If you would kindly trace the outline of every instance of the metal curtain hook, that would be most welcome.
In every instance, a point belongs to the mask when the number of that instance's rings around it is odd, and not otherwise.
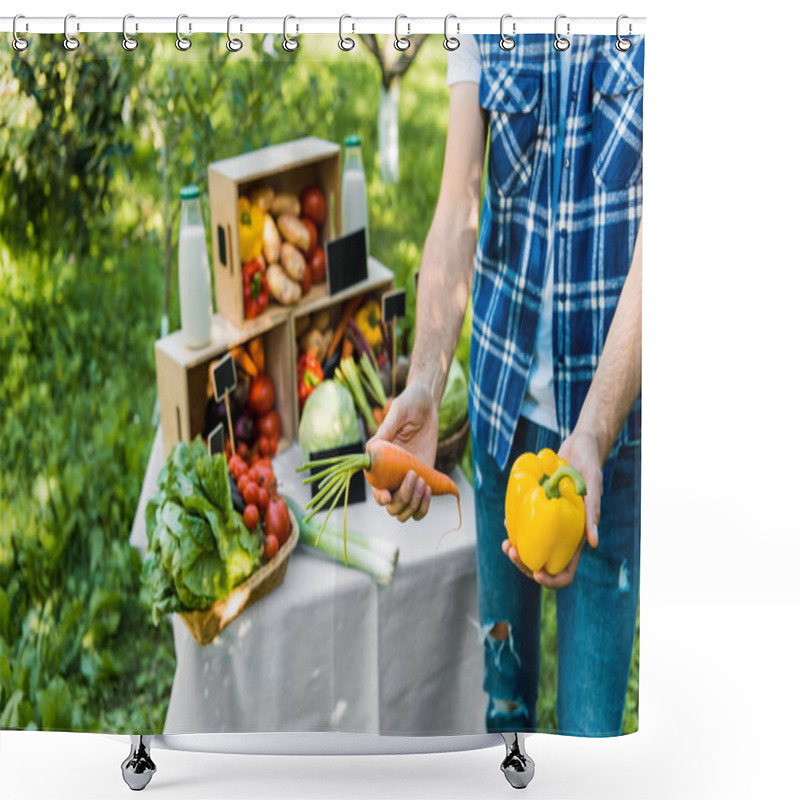
[[[559,20],[568,18],[566,14],[560,14],[555,17],[554,30],[555,39],[554,44],[555,49],[562,52],[566,50],[570,47],[570,40],[559,35]],[[567,33],[569,36],[570,30],[570,23],[567,21]]]
[[[243,43],[241,39],[232,37],[231,30],[231,24],[234,19],[239,19],[239,17],[235,15],[228,16],[227,27],[227,40],[226,47],[231,52],[239,52],[243,47]]]
[[[339,40],[338,45],[341,50],[346,51],[351,51],[355,46],[355,41],[350,37],[345,37],[343,34],[343,30],[344,20],[353,18],[349,15],[345,14],[340,17],[339,24]],[[354,33],[355,25],[356,24],[352,23],[352,29]]]
[[[401,37],[399,34],[399,21],[402,19],[407,19],[407,15],[398,15],[395,19],[395,32],[394,47],[399,51],[404,51],[408,49],[410,45],[410,40],[406,37]],[[410,34],[410,24],[407,22],[408,33]]]
[[[179,14],[176,20],[176,48],[181,51],[186,51],[190,48],[192,44],[191,40],[183,36],[180,31],[180,24],[182,19],[188,18],[188,14]],[[191,23],[189,23],[189,33],[191,33]]]
[[[501,17],[500,24],[500,40],[499,44],[501,49],[508,51],[512,50],[515,46],[515,40],[511,37],[506,36],[504,33],[504,24],[506,19],[512,18],[512,14],[505,14]],[[512,22],[512,33],[516,33],[516,23]]]
[[[76,18],[76,14],[66,14],[64,22],[64,40],[63,45],[66,50],[73,51],[79,47],[80,43],[78,39],[70,35],[68,31],[68,24],[70,19]],[[76,30],[79,30],[79,25],[76,25]]]
[[[297,19],[293,16],[289,15],[284,18],[283,29],[283,37],[282,47],[288,52],[295,51],[299,46],[299,41],[296,39],[289,36],[288,31],[288,21]],[[299,32],[299,25],[296,25],[296,32]]]
[[[129,19],[135,19],[134,15],[128,14],[123,17],[122,28],[122,40],[121,45],[124,50],[129,51],[135,50],[138,46],[138,40],[128,36],[127,29],[127,23]],[[136,24],[136,29],[138,32],[138,24]]]
[[[621,21],[624,19],[629,19],[627,15],[621,15],[617,18],[616,27],[616,31],[617,41],[615,45],[619,52],[626,52],[631,48],[632,44],[630,39],[621,37],[620,31],[621,27]],[[632,31],[632,26],[629,22],[628,29],[629,27],[629,35]]]
[[[18,52],[23,52],[28,48],[29,44],[28,39],[18,36],[17,29],[18,20],[25,19],[24,15],[18,14],[13,18],[12,29],[12,48]],[[26,31],[27,29],[27,23],[26,25]]]
[[[452,52],[458,49],[460,45],[460,40],[457,38],[448,36],[448,24],[451,19],[457,19],[456,14],[449,14],[445,17],[444,24],[444,38],[443,45],[445,49]],[[456,21],[456,34],[460,34],[460,22]]]

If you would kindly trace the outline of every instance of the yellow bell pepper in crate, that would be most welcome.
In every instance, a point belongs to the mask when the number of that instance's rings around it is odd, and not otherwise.
[[[575,554],[583,535],[585,526],[585,505],[582,497],[586,492],[586,485],[580,473],[550,449],[545,448],[537,454],[527,452],[516,459],[508,483],[505,503],[506,523],[509,540],[516,549],[523,564],[533,572],[544,569],[553,576],[562,572]]]
[[[251,204],[247,197],[239,197],[238,202],[238,223],[240,258],[243,263],[247,263],[257,258],[262,251],[265,216],[259,205]]]
[[[355,323],[363,335],[370,348],[374,349],[380,346],[383,342],[383,338],[381,328],[381,309],[379,303],[374,300],[368,300],[359,310],[356,314],[355,319]]]

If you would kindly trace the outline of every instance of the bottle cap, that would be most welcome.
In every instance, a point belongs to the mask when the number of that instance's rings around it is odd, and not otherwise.
[[[353,134],[346,136],[344,143],[346,147],[361,147],[361,141],[360,136]]]
[[[180,199],[185,200],[194,199],[199,197],[199,187],[196,185],[189,185],[181,188],[180,193]]]

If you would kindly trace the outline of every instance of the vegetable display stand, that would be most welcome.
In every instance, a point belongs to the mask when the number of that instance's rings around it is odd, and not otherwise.
[[[209,197],[212,227],[212,244],[217,307],[222,316],[240,326],[246,319],[243,267],[252,258],[260,257],[268,268],[282,263],[290,274],[293,268],[287,264],[281,243],[307,241],[302,225],[296,235],[300,216],[308,217],[308,211],[314,219],[316,230],[312,232],[318,249],[324,251],[324,243],[336,237],[341,227],[341,206],[340,195],[341,173],[339,145],[312,136],[272,146],[209,164]],[[298,285],[297,301],[289,291],[288,304],[311,302],[327,294],[327,284],[318,282],[300,298]],[[259,316],[279,315],[285,306],[270,295],[268,309],[258,309]],[[301,208],[300,199],[304,191],[310,188],[317,192],[316,207]],[[275,243],[273,253],[269,244],[264,249],[259,246],[262,235],[267,243]],[[278,275],[291,290],[289,277]],[[255,198],[253,210],[250,216],[250,198]],[[305,255],[310,269],[311,253]]]
[[[245,609],[277,588],[282,582],[286,573],[289,559],[299,540],[299,528],[297,520],[289,513],[291,532],[289,538],[276,555],[226,597],[212,604],[209,608],[180,614],[195,641],[202,645],[208,644]]]
[[[276,451],[281,452],[292,442],[296,428],[295,410],[296,402],[294,347],[290,318],[286,310],[280,313],[257,318],[238,327],[218,315],[212,317],[211,344],[198,350],[185,347],[181,331],[177,331],[157,341],[155,347],[157,380],[164,449],[167,455],[178,441],[190,441],[199,434],[206,434],[208,405],[214,399],[209,376],[210,366],[221,357],[238,347],[252,346],[255,339],[262,346],[265,372],[271,377],[274,388],[274,405],[282,425]]]

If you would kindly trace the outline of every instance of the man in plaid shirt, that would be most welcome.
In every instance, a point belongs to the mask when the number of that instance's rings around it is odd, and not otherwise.
[[[620,734],[638,605],[640,478],[642,113],[644,39],[636,36],[628,52],[615,50],[616,37],[577,36],[563,53],[554,48],[552,36],[523,35],[510,52],[500,50],[496,36],[464,36],[449,61],[450,120],[440,196],[423,255],[417,302],[417,329],[407,389],[396,400],[377,436],[396,442],[432,465],[435,459],[438,425],[437,411],[472,287],[473,321],[470,362],[470,413],[476,505],[479,602],[485,652],[486,729],[511,732],[536,730],[539,665],[540,586],[557,589],[558,657],[558,730],[564,733],[601,736]],[[528,572],[506,538],[503,525],[505,491],[512,463],[520,454],[550,446],[581,472],[587,484],[585,538],[571,563],[558,575]],[[412,472],[396,493],[374,490],[376,499],[402,521],[426,515],[431,490]],[[488,173],[482,208],[480,200],[487,131],[489,136]]]

